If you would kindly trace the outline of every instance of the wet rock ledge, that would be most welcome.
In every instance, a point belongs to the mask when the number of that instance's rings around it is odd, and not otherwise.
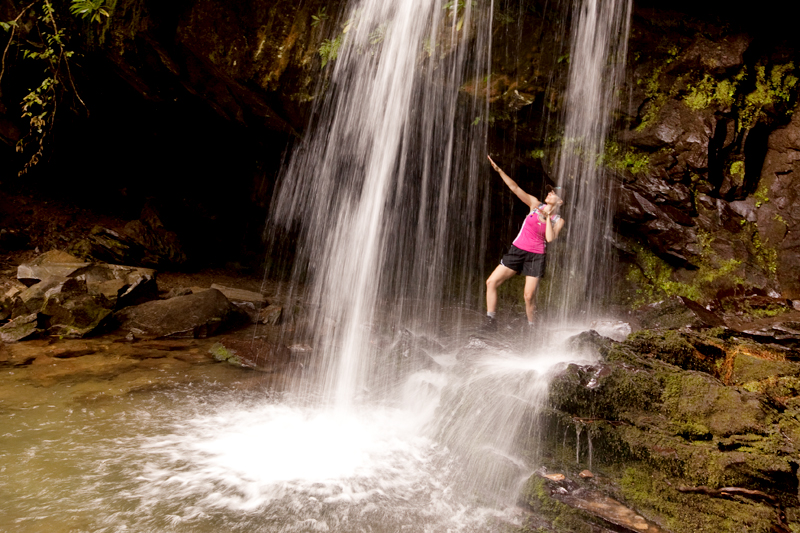
[[[569,366],[551,384],[548,412],[544,417],[545,470],[529,479],[522,496],[522,504],[533,511],[529,526],[532,530],[567,532],[591,531],[750,532],[800,532],[800,502],[798,498],[800,457],[800,352],[794,345],[777,342],[782,325],[793,316],[792,311],[769,319],[778,329],[759,324],[762,338],[738,324],[739,330],[724,326],[710,327],[699,322],[696,314],[688,312],[668,326],[636,331],[619,343],[589,331],[570,340],[576,349],[593,351],[602,357],[596,366]],[[670,302],[659,304],[662,310],[675,304]]]

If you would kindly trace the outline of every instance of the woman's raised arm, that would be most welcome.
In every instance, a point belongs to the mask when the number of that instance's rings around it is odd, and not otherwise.
[[[494,170],[498,172],[505,183],[517,197],[527,205],[532,208],[536,207],[540,203],[537,198],[527,193],[519,187],[515,181],[511,178],[493,161],[491,157],[487,155],[487,157]]]

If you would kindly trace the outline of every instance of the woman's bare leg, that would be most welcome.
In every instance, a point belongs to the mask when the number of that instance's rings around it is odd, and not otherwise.
[[[538,287],[538,283],[540,278],[536,277],[526,276],[524,291],[524,296],[527,318],[529,323],[532,323],[535,315],[535,301],[536,291]]]
[[[486,281],[487,288],[486,292],[487,312],[490,313],[495,313],[497,305],[497,288],[507,280],[514,276],[517,272],[509,268],[499,264]]]

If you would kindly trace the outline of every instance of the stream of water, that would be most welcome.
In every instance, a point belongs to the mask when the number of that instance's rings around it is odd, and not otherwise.
[[[354,3],[342,20],[325,22],[338,51],[321,86],[309,132],[288,160],[272,210],[273,243],[291,241],[295,290],[309,306],[315,356],[325,361],[319,380],[270,396],[263,390],[232,392],[215,380],[213,365],[197,384],[157,388],[98,404],[68,400],[69,383],[56,386],[51,399],[10,409],[1,433],[0,502],[3,532],[227,531],[304,532],[492,531],[502,523],[521,524],[516,502],[521,485],[537,468],[537,412],[545,403],[548,377],[568,362],[591,363],[593,357],[567,349],[565,339],[584,328],[546,323],[536,335],[511,333],[488,339],[465,332],[463,310],[478,301],[484,273],[480,272],[488,229],[486,125],[489,79],[493,1],[365,0]],[[572,83],[601,83],[610,79],[605,64],[625,52],[618,36],[627,31],[627,11],[613,2],[582,1],[575,5]],[[594,124],[566,116],[566,135],[584,138],[582,152],[602,147],[612,89],[571,89],[569,102],[587,101],[574,111]],[[568,199],[577,203],[597,197],[584,163],[565,153],[557,181],[577,183]],[[592,256],[602,209],[594,202],[570,221],[587,241],[568,246],[585,259]],[[579,274],[568,258],[569,282],[587,292],[588,271]],[[471,81],[473,91],[460,90]]]

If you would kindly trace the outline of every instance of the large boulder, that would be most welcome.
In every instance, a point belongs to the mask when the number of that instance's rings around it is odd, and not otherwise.
[[[210,336],[221,329],[241,323],[243,319],[242,313],[217,289],[210,289],[183,296],[179,296],[165,300],[157,300],[126,308],[116,313],[115,318],[119,325],[119,330],[132,334],[134,338],[149,337],[191,337],[200,338]]]

